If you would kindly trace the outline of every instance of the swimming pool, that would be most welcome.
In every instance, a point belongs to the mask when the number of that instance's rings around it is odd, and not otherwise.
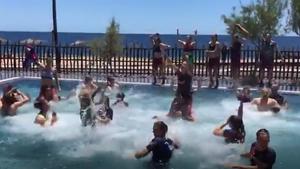
[[[59,122],[53,128],[42,128],[32,123],[38,110],[33,108],[32,102],[39,92],[39,81],[31,79],[21,79],[11,82],[23,91],[30,94],[32,98],[31,103],[24,105],[19,111],[16,117],[0,118],[0,169],[18,169],[22,168],[35,169],[121,169],[137,169],[146,168],[151,155],[141,160],[133,159],[134,152],[145,147],[153,137],[152,133],[153,115],[163,116],[168,112],[174,93],[172,87],[161,87],[146,85],[124,85],[126,99],[129,103],[129,108],[114,108],[114,119],[110,125],[98,127],[94,129],[81,127],[79,115],[79,108],[78,99],[74,97],[52,106],[58,112]],[[234,162],[242,162],[247,165],[247,160],[241,159],[239,154],[247,151],[254,140],[256,130],[260,128],[268,128],[271,133],[271,146],[277,151],[277,159],[274,169],[296,169],[298,165],[298,150],[300,150],[300,113],[298,104],[300,96],[294,95],[285,95],[289,103],[289,109],[276,115],[269,113],[259,113],[249,106],[245,105],[244,121],[247,133],[245,144],[241,145],[234,144],[226,145],[223,139],[212,135],[213,129],[225,121],[237,109],[239,104],[236,100],[232,92],[224,90],[216,90],[202,89],[194,94],[194,103],[193,108],[197,121],[193,123],[180,120],[172,120],[162,117],[169,126],[168,136],[180,140],[181,148],[174,153],[171,162],[171,168],[178,169],[209,169],[222,168],[223,163]],[[61,83],[62,95],[66,95],[80,83],[68,80]]]

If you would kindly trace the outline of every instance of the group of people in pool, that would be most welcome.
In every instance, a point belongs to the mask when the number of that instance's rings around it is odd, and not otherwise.
[[[270,111],[277,113],[282,108],[287,107],[287,103],[283,96],[278,93],[279,88],[277,84],[273,84],[271,88],[263,88],[261,91],[261,97],[252,99],[250,88],[246,87],[239,91],[238,91],[236,96],[240,103],[238,110],[237,115],[232,115],[227,119],[225,123],[217,127],[213,130],[213,134],[217,136],[224,137],[226,143],[237,143],[241,144],[245,142],[246,131],[243,120],[243,104],[248,103],[257,106],[257,110],[261,112],[266,111]],[[166,135],[168,128],[167,124],[158,119],[153,126],[153,131],[154,137],[148,145],[142,150],[135,153],[135,158],[140,158],[145,156],[152,152],[152,159],[153,165],[163,167],[167,165],[172,155],[173,150],[179,148],[179,144],[178,142],[166,137]],[[270,132],[266,129],[259,129],[256,134],[256,141],[253,143],[249,152],[241,155],[242,156],[250,159],[252,165],[225,164],[226,167],[240,169],[271,169],[276,160],[276,152],[269,146],[270,138]],[[171,110],[181,109],[180,111],[186,108],[180,107],[183,105],[178,105],[178,96],[177,94],[171,106],[170,113],[167,115],[172,117],[185,116],[179,112],[171,112]]]
[[[119,83],[115,81],[115,79],[108,76],[106,85],[102,86],[97,86],[93,81],[92,77],[86,76],[83,84],[80,89],[79,96],[78,96],[80,104],[80,118],[83,126],[89,125],[94,126],[97,124],[108,124],[113,118],[113,109],[111,108],[109,94],[115,94],[117,100],[111,106],[115,106],[119,105],[124,107],[128,107],[129,103],[124,100],[125,94],[121,92]],[[99,96],[98,100],[95,100],[96,95],[100,95]]]

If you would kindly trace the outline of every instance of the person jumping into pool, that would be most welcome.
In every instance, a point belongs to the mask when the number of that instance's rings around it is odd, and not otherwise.
[[[81,90],[85,89],[89,92],[90,96],[98,89],[98,87],[93,80],[94,79],[90,76],[86,76],[84,79],[84,81],[82,85],[80,90]]]
[[[243,121],[243,103],[241,100],[240,105],[238,111],[238,115],[231,115],[227,120],[227,122],[220,126],[214,129],[213,134],[217,136],[220,136],[225,138],[225,142],[230,143],[244,143],[245,139],[246,132],[245,131]],[[225,125],[226,127],[228,124],[230,129],[224,129]]]
[[[138,159],[147,156],[151,151],[152,153],[152,163],[155,168],[159,167],[157,168],[168,166],[168,164],[172,156],[174,149],[178,149],[179,147],[178,143],[176,143],[172,140],[168,138],[166,138],[166,135],[168,130],[168,126],[162,121],[158,121],[154,123],[153,127],[153,131],[154,137],[150,143],[141,151],[137,151],[134,156]]]
[[[113,111],[111,107],[110,106],[110,101],[108,97],[104,95],[103,96],[99,103],[95,103],[96,105],[100,105],[97,107],[99,107],[96,113],[96,121],[101,124],[108,124],[112,119],[113,121]]]
[[[117,100],[111,105],[113,106],[122,105],[126,107],[130,106],[129,105],[128,102],[124,101],[125,95],[124,93],[118,93],[116,97],[117,97]]]
[[[176,97],[182,98],[182,104],[180,104],[181,106],[183,118],[190,121],[194,121],[194,119],[192,115],[192,74],[189,68],[188,67],[188,63],[185,61],[183,61],[180,67],[178,67],[174,64],[172,62],[169,58],[167,61],[167,62],[170,67],[171,65],[173,69],[175,69],[177,76],[178,80],[178,85],[176,93]]]
[[[47,58],[46,63],[46,65],[43,64],[39,62],[36,63],[39,65],[41,72],[41,89],[44,86],[51,87],[53,97],[56,98],[58,98],[58,91],[62,90],[60,88],[60,87],[58,79],[58,75],[56,70],[54,69],[53,64],[52,58]]]
[[[238,90],[236,96],[238,100],[244,103],[247,103],[252,101],[251,92],[249,87],[245,87],[241,90],[243,91]]]
[[[120,84],[115,80],[116,79],[110,76],[108,76],[107,79],[107,85],[106,83],[107,89],[108,91],[114,93],[120,93]]]
[[[171,46],[166,44],[165,44],[161,42],[160,36],[157,32],[155,35],[151,35],[150,37],[151,39],[151,43],[153,46],[153,61],[152,65],[153,85],[156,85],[157,81],[157,77],[158,75],[162,76],[162,80],[161,84],[162,86],[165,82],[164,71],[165,67],[164,60],[165,60],[163,55],[162,54],[162,48],[168,48]]]
[[[36,53],[35,52],[33,45],[28,44],[26,45],[25,46],[25,60],[23,62],[23,68],[27,69],[31,67],[32,63],[34,63],[38,62],[38,58]]]
[[[254,100],[250,103],[253,105],[256,105],[258,110],[259,111],[263,112],[264,111],[271,111],[275,113],[278,113],[280,110],[280,106],[276,100],[269,97],[270,95],[270,89],[266,88],[263,88],[261,91],[261,97],[253,99]]]
[[[206,52],[208,60],[208,64],[209,82],[209,86],[207,87],[211,88],[212,87],[214,83],[213,78],[217,79],[216,80],[215,83],[215,87],[213,88],[218,88],[219,82],[218,80],[219,72],[220,59],[221,49],[220,44],[218,40],[218,36],[219,35],[215,34],[213,36],[212,34],[211,40],[209,43],[208,50],[206,50]]]
[[[193,72],[193,65],[194,63],[193,58],[194,60],[193,56],[193,52],[196,46],[196,42],[194,41],[193,40],[192,36],[189,35],[187,36],[185,41],[181,40],[178,40],[178,41],[183,47],[183,54],[184,58],[183,60],[188,62],[189,66],[191,72]]]
[[[30,98],[22,92],[15,88],[11,85],[6,85],[3,89],[3,95],[1,99],[0,100],[0,105],[1,115],[4,116],[15,116],[17,113],[18,108],[22,106],[26,103],[30,101]]]
[[[277,84],[272,84],[271,91],[271,93],[269,97],[276,100],[281,107],[287,107],[287,102],[283,96],[278,93],[279,87],[279,85]]]
[[[270,138],[270,134],[268,130],[266,129],[259,129],[256,133],[256,142],[253,143],[249,152],[244,154],[241,154],[242,157],[250,159],[251,165],[230,164],[224,165],[226,166],[235,169],[272,169],[272,168],[276,161],[276,153],[274,149],[270,147],[269,146]]]
[[[34,123],[44,126],[50,121],[50,125],[52,126],[53,125],[57,122],[58,118],[57,117],[57,113],[53,111],[52,113],[52,117],[50,118],[48,117],[48,113],[50,110],[50,101],[55,101],[55,102],[59,101],[59,99],[55,97],[53,97],[53,90],[51,87],[47,86],[42,86],[38,97],[35,101],[34,103],[34,107],[40,110],[35,119]]]
[[[79,98],[80,106],[80,113],[79,111],[81,122],[82,122],[82,126],[87,127],[85,126],[92,125],[90,126],[95,126],[95,123],[96,115],[93,111],[93,104],[92,106],[93,101],[91,100],[93,100],[91,96],[90,91],[88,88],[83,88],[80,92],[78,98]]]

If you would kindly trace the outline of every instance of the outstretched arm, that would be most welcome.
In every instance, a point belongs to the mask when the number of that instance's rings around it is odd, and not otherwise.
[[[136,152],[135,154],[135,158],[137,158],[138,159],[146,156],[151,152],[146,148],[141,151]]]
[[[243,119],[243,103],[241,100],[240,105],[238,109],[238,117],[241,119]]]
[[[178,41],[181,45],[185,45],[187,43],[184,41],[179,39]]]
[[[214,129],[213,134],[217,136],[223,136],[224,130],[223,132],[223,128],[229,123],[227,122],[218,127]]]

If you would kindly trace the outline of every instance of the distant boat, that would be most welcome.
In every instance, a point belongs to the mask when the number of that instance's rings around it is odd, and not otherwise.
[[[78,47],[80,46],[83,47],[81,46],[86,46],[89,44],[85,41],[80,40],[76,40],[76,41],[70,44],[70,46]]]
[[[28,38],[29,39],[25,39],[20,41],[19,40],[20,44],[25,44],[38,45],[42,45],[40,44],[44,43],[48,41],[36,39]]]
[[[0,43],[7,43],[8,41],[8,40],[0,37]]]

